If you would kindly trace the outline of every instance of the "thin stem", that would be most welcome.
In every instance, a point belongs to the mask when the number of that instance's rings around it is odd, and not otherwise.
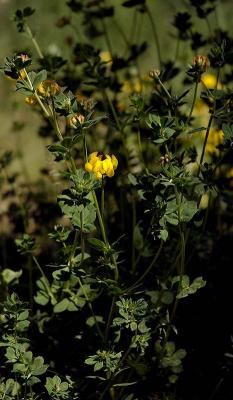
[[[81,245],[81,264],[82,264],[84,260],[85,246],[83,231],[83,212],[81,211],[80,215],[80,219],[81,225],[80,229]]]
[[[61,134],[60,128],[58,123],[56,114],[55,109],[54,101],[53,97],[51,97],[52,107],[52,114],[54,123],[54,127],[57,134],[59,140],[62,141],[63,139],[62,132]]]
[[[148,6],[146,6],[146,11],[150,21],[152,30],[153,32],[154,39],[156,48],[158,60],[158,67],[161,68],[162,61],[161,58],[161,54],[159,41],[157,32],[155,24],[153,18],[152,14]]]
[[[33,87],[32,83],[30,79],[26,70],[25,68],[24,70],[26,77],[27,81],[24,80],[25,83],[26,81],[29,85],[29,89],[32,91],[36,98],[39,104],[44,112],[45,116],[49,119],[51,118],[51,116],[47,109],[45,107],[36,91]]]
[[[92,305],[89,298],[84,286],[83,285],[79,276],[78,279],[79,284],[82,289],[84,296],[91,311],[96,327],[100,337],[101,337],[102,340],[104,340],[104,337],[102,332],[99,326],[99,324],[96,318],[96,316],[93,310]]]
[[[144,238],[144,242],[143,246],[138,255],[135,262],[135,267],[136,267],[140,260],[142,256],[143,252],[145,249],[146,241],[148,237],[151,232],[153,226],[155,215],[156,214],[153,214],[150,224],[147,230],[146,234]]]
[[[217,76],[214,91],[214,102],[213,109],[210,116],[208,124],[204,141],[202,151],[198,168],[197,176],[199,176],[204,158],[205,154],[206,145],[208,140],[209,135],[211,126],[213,121],[215,112],[216,104],[216,92],[218,84],[220,73],[220,68],[218,68]]]
[[[29,261],[28,265],[29,271],[29,292],[30,306],[31,311],[33,307],[33,278],[32,269],[33,271],[32,263],[32,259],[33,258],[29,257]]]
[[[87,147],[86,136],[84,132],[83,131],[82,129],[81,133],[82,133],[83,143],[83,147],[84,159],[86,163],[88,160],[88,154]]]
[[[49,282],[38,261],[36,257],[32,255],[32,258],[34,262],[41,274],[44,280],[44,284],[46,288],[47,292],[53,301],[54,300],[56,303],[56,299],[53,294],[51,290]]]
[[[180,45],[180,39],[178,36],[177,40],[175,52],[174,63],[177,61],[179,55]]]
[[[131,291],[136,287],[137,287],[140,282],[147,276],[153,267],[159,257],[163,247],[164,242],[161,239],[159,247],[153,259],[148,267],[145,271],[138,279],[134,284],[127,289],[125,293],[129,293]]]
[[[135,253],[134,236],[134,232],[136,224],[136,206],[134,197],[132,194],[132,273],[136,272],[135,271],[136,266],[135,261]]]
[[[158,80],[158,82],[162,88],[169,99],[171,100],[172,98],[171,94],[169,92],[163,83],[160,79],[158,75],[157,75],[155,79],[157,82]]]
[[[95,191],[92,191],[92,194],[96,209],[97,216],[100,227],[101,232],[103,240],[106,245],[109,245],[108,242],[104,225],[100,210],[98,202]]]
[[[111,54],[111,59],[113,56],[113,51],[109,35],[108,34],[107,28],[106,27],[105,18],[101,18],[102,27],[103,29],[105,38],[109,53]]]
[[[186,123],[186,125],[188,125],[192,116],[192,115],[194,108],[196,100],[198,85],[199,81],[197,79],[195,83],[194,94],[191,107]]]
[[[213,114],[210,115],[212,116],[210,116],[206,132],[204,141],[201,155],[200,160],[198,167],[197,177],[198,176],[199,176],[201,169],[205,154],[206,145],[208,140],[209,135],[211,126],[212,124],[213,118]]]
[[[72,265],[72,261],[75,256],[76,249],[78,245],[78,241],[80,233],[77,229],[75,232],[74,242],[73,240],[72,250],[69,258],[69,264],[71,263]]]
[[[143,154],[141,139],[141,134],[139,124],[138,122],[137,127],[137,138],[139,151],[141,160],[145,167],[145,164]]]
[[[37,51],[39,58],[43,59],[44,57],[44,56],[36,39],[35,38],[35,37],[32,32],[31,29],[28,24],[26,24],[24,25],[26,32],[27,32],[30,39],[31,39],[36,51]]]
[[[108,94],[107,89],[103,88],[102,87],[102,91],[103,97],[105,102],[107,102],[112,113],[118,130],[121,135],[121,139],[122,141],[124,154],[126,159],[127,165],[128,167],[129,162],[128,158],[128,154],[125,136],[124,133],[124,129],[121,124],[116,111],[115,109],[112,101]]]
[[[115,309],[116,296],[113,296],[111,304],[110,309],[108,316],[108,319],[105,331],[105,344],[107,341],[108,337],[111,324],[113,317],[113,316]]]
[[[105,200],[105,196],[104,185],[103,176],[102,179],[101,194],[101,215],[104,222],[104,216]]]

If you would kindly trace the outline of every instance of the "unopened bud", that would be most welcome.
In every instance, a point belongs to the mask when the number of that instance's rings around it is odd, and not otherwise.
[[[210,63],[208,57],[201,55],[196,55],[192,60],[192,65],[200,70],[201,73],[205,72],[210,65]]]
[[[161,71],[157,69],[154,69],[149,72],[149,77],[153,79],[158,79],[159,75],[160,75]]]
[[[166,153],[165,155],[160,157],[160,164],[163,166],[169,163],[170,160],[168,155]]]
[[[78,124],[82,125],[85,121],[85,116],[81,114],[75,114],[73,115],[67,119],[67,122],[68,126],[75,128],[77,127],[77,123]]]
[[[22,54],[18,54],[17,58],[22,60],[23,64],[24,63],[30,60],[31,59],[29,55],[26,53],[20,53]]]

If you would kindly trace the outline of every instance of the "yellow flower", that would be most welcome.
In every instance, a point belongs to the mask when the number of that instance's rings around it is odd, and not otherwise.
[[[100,54],[101,61],[105,63],[109,63],[111,67],[112,63],[112,58],[110,52],[106,51],[101,51]]]
[[[26,104],[31,105],[35,105],[37,102],[36,96],[32,95],[26,97],[25,98],[24,100]]]
[[[229,178],[233,178],[233,167],[231,168],[227,171],[226,177],[227,176]]]
[[[56,81],[52,80],[43,80],[37,87],[37,92],[40,96],[45,97],[52,97],[58,94],[61,90],[60,86],[58,85]]]
[[[216,85],[217,81],[217,77],[213,74],[209,74],[211,73],[203,75],[202,80],[201,80],[204,85],[209,89],[214,89]],[[222,87],[221,83],[218,82],[217,89],[221,89]]]
[[[104,154],[101,152],[94,152],[89,155],[88,160],[85,164],[85,170],[89,172],[93,172],[96,178],[96,179],[100,179],[104,176],[112,177],[114,176],[114,172],[118,166],[118,162],[117,158],[113,155]]]
[[[206,146],[206,152],[210,154],[216,153],[218,150],[216,147],[223,142],[224,138],[224,134],[222,130],[216,130],[214,129],[210,131]],[[203,137],[205,137],[205,133],[204,132]]]

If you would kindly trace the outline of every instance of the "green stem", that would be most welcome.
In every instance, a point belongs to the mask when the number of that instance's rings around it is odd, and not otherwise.
[[[205,154],[206,145],[207,143],[210,131],[210,130],[214,116],[213,118],[213,114],[210,115],[212,116],[210,116],[206,132],[204,141],[201,155],[199,164],[198,169],[197,176],[199,176],[201,169]]]
[[[36,39],[35,38],[35,37],[32,32],[31,29],[28,24],[24,24],[25,29],[30,39],[31,39],[36,51],[37,51],[39,58],[43,59],[44,57],[44,56]]]
[[[197,80],[195,83],[194,95],[193,98],[191,107],[190,112],[187,119],[186,124],[187,125],[189,124],[194,108],[196,100],[198,85],[199,81]]]
[[[216,104],[216,92],[218,84],[220,73],[220,68],[218,68],[217,76],[214,91],[214,102],[213,109],[211,112],[211,113],[208,124],[204,141],[202,151],[198,168],[197,176],[199,176],[204,158],[205,154],[206,145],[208,140],[209,135],[211,126],[213,121],[215,112]]]
[[[44,282],[47,292],[53,301],[54,300],[56,303],[56,299],[53,294],[51,290],[49,282],[38,261],[36,257],[32,255],[32,258],[34,262],[41,274],[44,280]]]
[[[107,341],[108,337],[111,324],[113,317],[113,316],[115,309],[116,296],[113,296],[110,308],[110,311],[108,315],[108,319],[105,331],[105,344]]]
[[[93,310],[92,305],[89,298],[84,286],[83,285],[80,278],[78,276],[78,280],[80,287],[81,287],[85,298],[92,314],[97,330],[102,340],[104,340],[104,337],[102,332],[99,326],[99,324],[96,318],[96,316]]]
[[[100,227],[101,233],[103,239],[105,244],[108,245],[108,242],[104,225],[100,210],[98,202],[95,191],[92,191],[92,194],[96,209],[97,216]]]
[[[81,225],[80,229],[81,245],[81,264],[83,263],[84,259],[85,249],[85,245],[83,231],[83,215],[82,210],[80,214],[80,219]]]
[[[154,213],[152,216],[151,222],[147,230],[146,234],[144,238],[144,242],[143,246],[138,255],[135,262],[135,267],[137,266],[142,256],[143,252],[145,249],[146,241],[148,237],[151,232],[154,221],[155,215]]]
[[[134,231],[136,224],[136,207],[135,200],[133,194],[132,195],[132,273],[136,272],[135,271],[136,266],[135,261],[135,253],[134,236]]]
[[[113,56],[113,51],[109,35],[108,34],[107,28],[106,27],[105,18],[101,18],[101,21],[104,34],[105,38],[109,53],[111,54],[111,59]]]
[[[159,247],[153,259],[148,267],[143,274],[139,277],[137,281],[125,291],[125,293],[129,293],[131,291],[136,287],[137,287],[140,282],[146,277],[154,266],[154,265],[159,257],[163,247],[164,242],[161,239]]]
[[[177,40],[175,52],[174,63],[177,61],[179,55],[180,45],[180,39],[178,36]]]
[[[139,123],[137,125],[137,137],[138,145],[140,156],[141,161],[144,167],[145,169],[146,167],[145,161],[144,159],[142,146],[141,139],[141,135]]]
[[[82,129],[83,146],[84,159],[86,163],[88,160],[88,156],[87,145],[85,133],[83,131]]]
[[[128,155],[126,143],[124,132],[124,129],[121,124],[116,111],[114,107],[111,99],[108,94],[106,89],[103,89],[103,92],[106,99],[108,103],[112,113],[117,126],[118,131],[120,132],[123,145],[124,149],[125,156],[128,164]]]
[[[155,24],[153,18],[152,14],[148,6],[146,6],[146,11],[150,21],[153,34],[156,48],[158,60],[158,66],[160,69],[162,64],[161,55],[160,46],[157,32]]]
[[[78,245],[78,241],[80,232],[77,229],[75,232],[74,242],[73,240],[72,250],[69,257],[69,264],[73,265],[72,264],[72,261],[75,256],[76,249]]]
[[[171,94],[169,92],[161,80],[157,74],[156,78],[154,78],[156,82],[157,81],[159,83],[162,88],[169,99],[171,100],[172,98]]]
[[[103,176],[102,179],[101,194],[101,214],[103,222],[104,224],[104,212],[105,198],[104,185]]]
[[[32,259],[33,258],[29,257],[29,262],[28,266],[29,270],[29,292],[30,306],[31,311],[33,308],[33,278],[32,269],[33,271],[32,263]]]

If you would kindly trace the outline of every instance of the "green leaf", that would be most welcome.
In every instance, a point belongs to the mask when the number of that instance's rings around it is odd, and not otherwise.
[[[71,206],[67,204],[60,200],[59,204],[64,214],[71,219],[72,224],[83,230],[83,232],[88,233],[94,230],[95,228],[94,224],[96,217],[96,210],[93,204],[91,204],[91,203],[84,207],[84,205],[77,206],[75,205]]]
[[[103,317],[101,316],[96,315],[95,318],[92,316],[91,315],[88,319],[87,317],[86,323],[89,327],[93,327],[96,323],[96,321],[99,323],[104,323]]]
[[[18,321],[22,321],[28,318],[29,314],[29,312],[30,311],[26,310],[22,312],[21,312],[18,317],[18,319],[17,317]]]
[[[128,174],[128,179],[130,183],[134,186],[137,185],[138,182],[137,181],[136,177],[131,173]]]
[[[16,271],[14,271],[10,269],[7,268],[2,271],[2,275],[3,279],[6,284],[9,284],[14,281],[17,281],[18,279],[22,274],[22,270]]]
[[[49,300],[49,295],[47,293],[39,291],[35,297],[34,295],[34,299],[36,303],[40,305],[44,305],[48,304]]]
[[[44,374],[46,371],[48,367],[48,366],[44,364],[44,360],[43,357],[39,356],[35,358],[31,367],[32,373],[34,376],[38,376]]]
[[[189,222],[194,216],[197,212],[198,210],[196,202],[194,201],[183,200],[180,207],[180,218],[181,222]]]
[[[54,306],[54,312],[56,313],[65,312],[63,311],[67,310],[69,303],[69,299],[65,298],[62,300]]]
[[[180,349],[176,351],[173,355],[174,357],[178,359],[182,359],[186,357],[187,353],[184,349]]]
[[[94,366],[94,371],[97,371],[102,369],[103,367],[103,361],[97,361]]]
[[[184,276],[182,279],[182,287],[181,291],[177,294],[177,299],[180,299],[188,296],[188,295],[196,293],[197,291],[198,290],[206,285],[206,281],[204,281],[202,277],[199,277],[194,280],[190,286],[189,285],[189,284],[183,282],[183,281]]]
[[[224,133],[224,138],[227,140],[233,140],[233,125],[228,124],[224,123],[223,122],[222,129]]]
[[[168,231],[166,229],[162,229],[161,231],[160,229],[159,235],[158,237],[165,242],[167,240],[168,236]]]
[[[98,239],[94,238],[89,238],[88,241],[91,245],[91,246],[100,251],[103,251],[105,253],[107,250],[106,244],[102,241]]]
[[[47,72],[46,70],[42,70],[38,73],[37,73],[32,82],[34,89],[36,89],[38,85],[38,84],[47,79]]]
[[[153,114],[149,114],[148,118],[147,123],[148,126],[153,129],[153,126],[154,124],[160,126],[161,128],[161,124],[160,117],[157,115]]]

